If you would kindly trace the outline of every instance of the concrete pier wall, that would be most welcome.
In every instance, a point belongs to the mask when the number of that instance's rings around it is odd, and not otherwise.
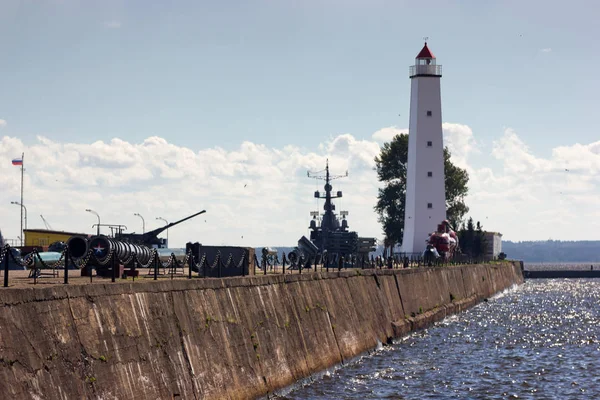
[[[358,271],[216,279],[204,279],[63,286],[0,290],[0,392],[7,398],[60,399],[88,398],[107,399],[149,399],[188,398],[243,399],[261,396],[289,385],[302,378],[353,357],[393,338],[424,327],[448,315],[465,309],[503,289],[524,282],[519,264],[500,264],[402,270]]]

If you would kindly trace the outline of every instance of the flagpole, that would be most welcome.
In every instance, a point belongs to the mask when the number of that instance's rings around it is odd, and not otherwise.
[[[21,208],[21,246],[24,246],[24,242],[23,221],[23,206],[23,187],[24,167],[24,152],[22,153],[21,162],[21,202],[20,200]]]

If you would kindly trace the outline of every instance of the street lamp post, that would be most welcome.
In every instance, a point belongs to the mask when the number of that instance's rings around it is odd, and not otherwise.
[[[145,231],[145,221],[143,217],[143,216],[138,213],[134,213],[134,215],[140,217],[142,220],[143,228],[143,232],[142,232],[144,235]]]
[[[97,229],[97,234],[99,237],[100,233],[100,217],[98,213],[93,210],[89,209],[84,210],[87,212],[89,212],[97,216],[98,220]]]
[[[11,201],[11,204],[18,205],[22,208],[22,212],[24,209],[24,218],[25,224],[24,222],[25,228],[26,231],[27,229],[27,210],[25,206],[22,203],[14,201]],[[25,245],[24,244],[24,235],[23,224],[23,220],[21,220],[21,246]]]
[[[156,220],[160,220],[164,221],[166,225],[168,225],[168,221],[165,219],[161,217],[156,217]],[[168,246],[168,242],[169,236],[168,231],[169,231],[167,227],[166,231],[167,241],[167,248]]]

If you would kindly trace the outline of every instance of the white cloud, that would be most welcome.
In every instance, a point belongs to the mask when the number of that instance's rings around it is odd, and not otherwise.
[[[571,240],[597,238],[596,227],[600,221],[590,218],[596,211],[596,200],[600,195],[600,181],[598,174],[600,167],[600,141],[586,145],[577,144],[554,148],[550,158],[537,157],[512,129],[506,129],[500,139],[494,141],[490,155],[502,163],[502,171],[493,171],[488,168],[475,169],[471,174],[469,202],[473,215],[481,219],[485,227],[503,232],[506,239],[517,240],[531,240],[552,238]]]
[[[126,224],[130,230],[140,230],[140,220],[132,215],[137,212],[145,217],[149,230],[155,217],[160,216],[172,221],[205,208],[208,213],[169,231],[171,242],[180,245],[191,239],[214,244],[262,245],[267,244],[294,244],[302,235],[306,235],[311,211],[317,206],[313,197],[315,181],[306,177],[306,170],[323,170],[328,157],[332,173],[341,174],[350,169],[350,175],[343,184],[336,180],[336,191],[341,185],[349,189],[338,205],[356,215],[355,228],[361,228],[364,235],[379,236],[380,229],[375,218],[359,222],[362,208],[372,215],[372,200],[376,194],[377,184],[373,169],[373,159],[379,150],[377,143],[344,134],[322,144],[322,152],[304,151],[292,146],[279,149],[247,141],[230,151],[215,147],[196,151],[174,145],[159,137],[149,137],[141,143],[132,143],[117,139],[89,144],[61,143],[39,136],[35,144],[27,146],[18,139],[4,136],[0,141],[0,203],[7,204],[19,197],[20,175],[18,169],[10,165],[10,159],[24,151],[26,164],[25,199],[30,215],[29,227],[42,227],[41,214],[57,229],[72,231],[89,232],[94,219],[83,210],[89,208],[97,210],[103,221]],[[12,208],[1,206],[0,219],[4,235],[15,238],[18,234],[18,215]]]
[[[7,125],[7,121],[3,119],[0,119],[0,128],[2,128],[6,126]]]
[[[109,29],[119,29],[122,25],[122,23],[120,21],[116,20],[109,20],[111,21],[106,21],[104,24],[105,27]]]
[[[467,125],[452,123],[443,123],[442,126],[445,146],[449,148],[454,163],[463,168],[467,167],[467,159],[470,153],[477,151],[477,147],[472,130]],[[391,141],[396,135],[403,134],[408,134],[409,130],[406,128],[398,128],[393,126],[380,129],[372,134],[372,139],[379,144]]]
[[[389,142],[397,135],[402,134],[408,134],[408,129],[400,129],[394,126],[391,127],[383,128],[377,131],[372,135],[372,139],[378,142],[378,143]]]
[[[160,137],[150,137],[137,144],[118,139],[90,144],[56,142],[41,136],[30,146],[10,136],[0,137],[0,226],[6,237],[17,238],[20,212],[9,203],[20,198],[20,172],[9,161],[24,152],[26,165],[24,202],[28,207],[30,228],[43,227],[41,213],[56,230],[91,232],[95,217],[84,211],[88,208],[95,209],[106,223],[123,223],[132,231],[141,231],[141,222],[132,214],[137,212],[145,217],[148,230],[158,227],[157,215],[173,221],[203,209],[208,212],[169,231],[171,244],[181,245],[190,240],[207,244],[256,245],[294,245],[301,235],[307,235],[310,211],[323,208],[311,195],[316,190],[321,190],[323,182],[306,178],[306,171],[322,171],[328,158],[332,174],[350,173],[347,178],[334,181],[334,190],[344,190],[344,197],[336,201],[337,210],[348,210],[350,226],[361,235],[381,237],[381,230],[373,210],[379,185],[373,168],[381,143],[406,130],[390,127],[375,132],[371,139],[360,139],[348,134],[340,134],[310,150],[289,146],[275,148],[247,141],[231,151],[216,147],[195,150],[175,145]],[[502,232],[505,239],[575,239],[597,237],[597,199],[600,195],[600,142],[556,147],[549,158],[537,157],[515,131],[508,129],[487,150],[478,147],[471,127],[462,124],[444,123],[443,128],[446,143],[452,152],[454,162],[468,169],[470,176],[468,204],[475,219],[481,221],[485,228]],[[477,165],[475,153],[494,158],[500,167],[494,167],[485,162]]]
[[[552,52],[552,48],[544,48],[540,49],[541,52],[546,53]]]
[[[468,168],[468,158],[471,153],[479,151],[472,131],[470,127],[466,125],[454,123],[443,123],[442,126],[445,146],[447,146],[450,151],[453,163],[462,168]]]

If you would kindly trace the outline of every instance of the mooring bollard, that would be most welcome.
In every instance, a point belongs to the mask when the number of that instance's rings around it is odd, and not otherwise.
[[[4,287],[8,287],[9,269],[9,258],[11,254],[8,247],[5,247],[5,254],[4,277]]]
[[[68,247],[65,251],[64,271],[64,284],[68,284],[68,270],[69,254]]]

